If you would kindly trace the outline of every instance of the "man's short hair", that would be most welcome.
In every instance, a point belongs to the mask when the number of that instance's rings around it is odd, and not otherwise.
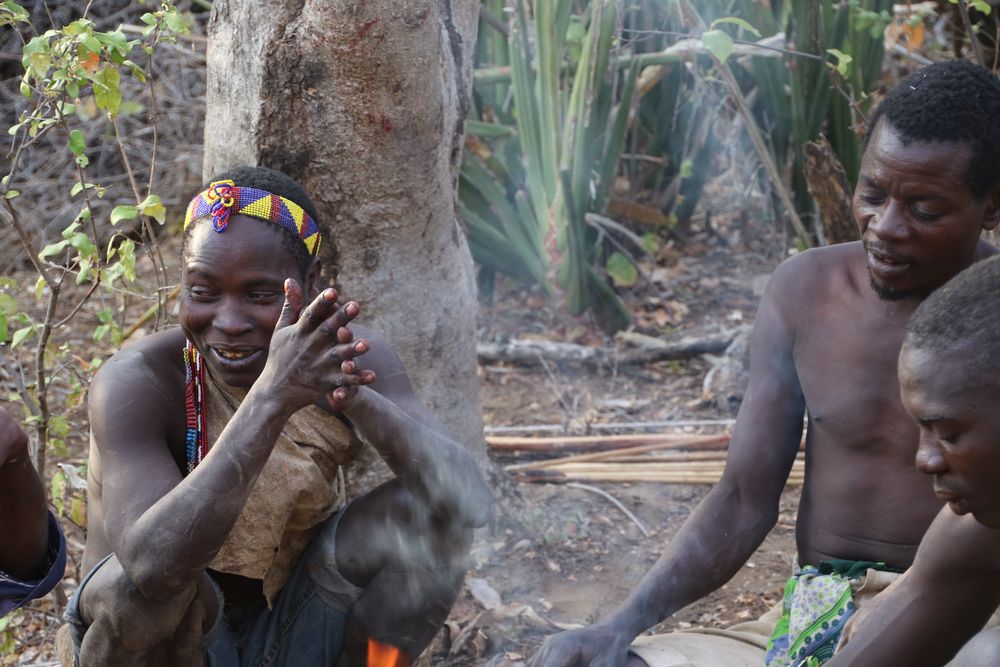
[[[909,321],[904,346],[914,349],[938,352],[959,350],[968,355],[969,386],[1000,385],[1000,355],[994,349],[996,331],[1000,330],[1000,255],[988,259],[977,262],[957,275],[922,302]]]
[[[327,237],[326,229],[320,222],[313,202],[300,185],[287,175],[279,171],[260,166],[238,166],[210,179],[210,182],[222,180],[232,180],[236,186],[256,188],[284,197],[299,205],[316,222],[322,237]],[[270,225],[282,233],[282,248],[293,257],[304,278],[314,258],[310,255],[306,246],[298,236],[280,225]]]
[[[977,198],[982,198],[1000,182],[1000,98],[1000,79],[991,71],[965,60],[953,60],[929,65],[911,74],[889,92],[869,120],[864,142],[866,146],[880,119],[884,118],[899,134],[905,146],[914,141],[938,142],[960,142],[968,144],[972,149],[966,182]]]

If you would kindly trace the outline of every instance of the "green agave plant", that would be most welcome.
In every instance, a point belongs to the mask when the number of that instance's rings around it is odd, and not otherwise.
[[[571,0],[539,0],[516,4],[503,50],[497,39],[480,40],[480,54],[510,67],[498,81],[489,78],[477,81],[477,111],[466,127],[471,138],[461,170],[459,210],[468,227],[471,249],[481,265],[539,285],[561,298],[572,315],[592,310],[609,330],[627,325],[629,313],[596,265],[601,251],[595,244],[597,232],[585,221],[587,212],[604,212],[627,128],[639,63],[621,71],[614,54],[618,33],[618,1],[592,0],[576,15],[577,4]],[[487,2],[485,8],[503,16],[503,4]]]

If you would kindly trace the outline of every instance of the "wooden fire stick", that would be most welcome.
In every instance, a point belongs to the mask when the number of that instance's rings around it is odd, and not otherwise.
[[[534,483],[580,481],[639,482],[643,481],[690,484],[716,484],[721,477],[724,469],[724,465],[718,465],[713,469],[707,467],[691,468],[674,465],[672,469],[664,469],[664,463],[654,469],[641,464],[622,464],[616,465],[604,463],[599,466],[595,465],[580,464],[564,469],[548,469],[522,471],[518,476],[518,481]],[[804,480],[804,465],[800,462],[795,462],[786,483],[793,485],[801,485]]]
[[[685,440],[672,440],[608,451],[595,452],[508,466],[504,469],[508,472],[543,469],[558,464],[591,461],[600,461],[615,457],[633,455],[666,449],[717,449],[724,445],[728,445],[731,436],[727,434],[716,436],[689,437]]]
[[[487,436],[486,440],[491,450],[501,452],[557,452],[567,450],[579,450],[602,451],[614,449],[623,449],[648,444],[671,442],[687,442],[699,440],[713,440],[720,436],[688,434],[633,434],[627,435],[556,436],[552,437]]]

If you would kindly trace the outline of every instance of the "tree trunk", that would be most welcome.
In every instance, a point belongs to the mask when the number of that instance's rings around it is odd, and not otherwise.
[[[209,30],[204,174],[209,178],[236,164],[257,164],[281,170],[300,182],[311,195],[330,234],[321,253],[328,274],[345,297],[363,303],[362,322],[381,333],[400,354],[420,399],[472,450],[484,453],[475,351],[475,283],[471,256],[454,208],[479,4],[472,0],[215,0]]]

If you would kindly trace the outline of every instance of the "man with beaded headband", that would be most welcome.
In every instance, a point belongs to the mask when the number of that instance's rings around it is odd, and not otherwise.
[[[410,660],[418,656],[443,623],[458,592],[473,529],[487,521],[490,496],[474,459],[416,399],[402,363],[384,340],[354,322],[362,308],[355,302],[339,303],[334,289],[319,290],[320,231],[313,205],[298,185],[279,172],[244,166],[220,177],[192,200],[186,215],[180,327],[151,335],[118,352],[99,372],[90,390],[91,448],[86,575],[67,612],[76,658],[80,665],[363,665],[370,643],[395,647]],[[396,477],[355,500],[345,498],[344,467],[364,443],[374,448]]]

